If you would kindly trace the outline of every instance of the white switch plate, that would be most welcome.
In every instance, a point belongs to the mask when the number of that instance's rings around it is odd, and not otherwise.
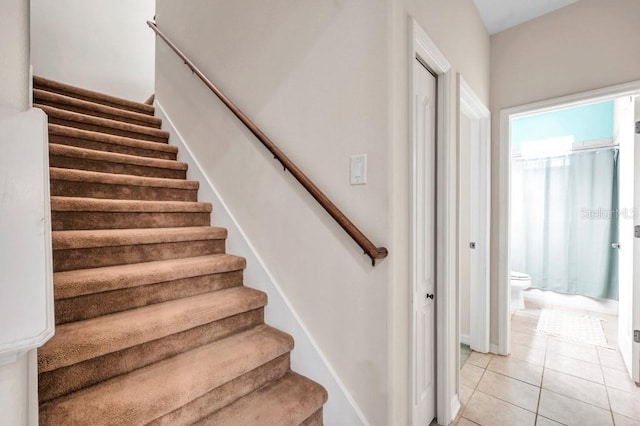
[[[367,183],[367,154],[360,154],[351,156],[350,167],[350,181],[351,185],[358,185]]]

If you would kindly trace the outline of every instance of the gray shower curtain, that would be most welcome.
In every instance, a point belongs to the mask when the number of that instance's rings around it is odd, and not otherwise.
[[[595,298],[618,299],[618,251],[611,246],[618,240],[618,148],[586,152],[578,152],[559,157],[536,159],[513,159],[512,164],[511,209],[511,254],[512,270],[529,274],[532,279],[532,287],[561,293],[578,294]]]

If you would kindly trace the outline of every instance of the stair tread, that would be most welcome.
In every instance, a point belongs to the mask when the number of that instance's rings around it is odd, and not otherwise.
[[[168,160],[125,154],[81,148],[73,146],[49,143],[49,154],[63,156],[81,158],[91,160],[115,163],[129,164],[149,167],[170,169],[179,170],[187,170],[187,164],[173,160]]]
[[[74,249],[96,247],[151,244],[171,242],[191,241],[211,239],[225,239],[228,231],[224,228],[208,226],[197,226],[195,227],[152,228],[108,229],[76,230],[52,231],[52,245],[54,250]]]
[[[33,81],[34,87],[39,88],[49,91],[61,90],[62,91],[91,98],[98,100],[106,101],[110,103],[131,107],[144,112],[153,116],[154,111],[154,107],[146,104],[115,96],[109,95],[99,92],[81,88],[64,83],[38,76],[34,76]]]
[[[73,197],[51,196],[51,211],[80,211],[103,212],[209,212],[213,211],[211,203],[182,201],[160,201],[106,199]]]
[[[63,109],[52,107],[34,102],[33,107],[41,109],[49,116],[52,117],[80,123],[88,124],[115,129],[162,138],[168,138],[169,134],[167,131],[150,127],[133,124],[120,121],[70,111]]]
[[[116,290],[200,276],[241,270],[246,267],[246,260],[242,257],[226,254],[218,254],[193,257],[111,266],[60,272],[54,273],[54,295],[55,299],[75,297],[83,295]]]
[[[199,189],[199,181],[181,179],[149,177],[109,173],[52,167],[50,169],[50,179],[78,182],[84,182],[135,186],[182,189]]]
[[[252,329],[183,353],[163,361],[158,362],[42,405],[41,410],[41,420],[48,424],[89,424],[93,425],[114,424],[143,424],[170,412],[253,369],[290,351],[293,347],[293,341],[290,336],[265,325],[261,325]]]
[[[264,324],[265,293],[242,285],[246,259],[224,253],[227,229],[209,226],[212,203],[197,202],[198,181],[186,180],[187,163],[176,161],[178,148],[168,144],[169,132],[160,129],[161,120],[154,116],[152,106],[83,89],[34,76],[34,106],[49,115],[51,197],[54,294],[57,324],[55,336],[38,350],[38,371],[55,391],[40,399],[40,424],[145,424],[192,410],[190,423],[223,425],[302,424],[321,411],[328,394],[322,386],[290,370],[289,355],[294,345],[292,336]],[[198,410],[197,403],[226,394],[228,399],[203,412]]]
[[[89,101],[76,98],[57,93],[35,88],[33,91],[34,97],[34,101],[37,105],[41,101],[47,101],[65,105],[107,115],[118,117],[122,119],[131,119],[147,123],[157,128],[161,125],[161,119],[147,114],[121,109],[94,102]]]
[[[242,286],[164,302],[86,320],[69,323],[57,326],[55,336],[38,350],[39,372],[50,371],[131,347],[244,312],[264,307],[267,300],[265,293]]]
[[[178,149],[176,146],[163,143],[138,139],[81,129],[74,128],[57,124],[49,123],[48,128],[51,135],[63,136],[80,139],[85,139],[100,142],[118,145],[172,153],[177,153]]]
[[[241,398],[198,423],[196,425],[214,424],[218,426],[231,426],[240,425],[247,426],[278,425],[299,425],[320,408],[327,400],[327,392],[321,385],[296,373],[290,371],[281,378]]]

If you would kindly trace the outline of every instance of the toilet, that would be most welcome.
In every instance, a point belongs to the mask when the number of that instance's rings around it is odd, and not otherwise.
[[[511,310],[521,310],[525,309],[524,296],[523,291],[531,286],[531,277],[527,274],[515,271],[511,271],[510,277],[511,295]]]

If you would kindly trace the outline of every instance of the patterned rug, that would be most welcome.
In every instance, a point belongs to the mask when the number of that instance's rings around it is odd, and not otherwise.
[[[577,343],[590,344],[599,346],[608,347],[607,341],[603,331],[602,323],[600,319],[592,317],[586,314],[568,311],[549,309],[542,309],[537,326],[537,332],[560,338]]]

